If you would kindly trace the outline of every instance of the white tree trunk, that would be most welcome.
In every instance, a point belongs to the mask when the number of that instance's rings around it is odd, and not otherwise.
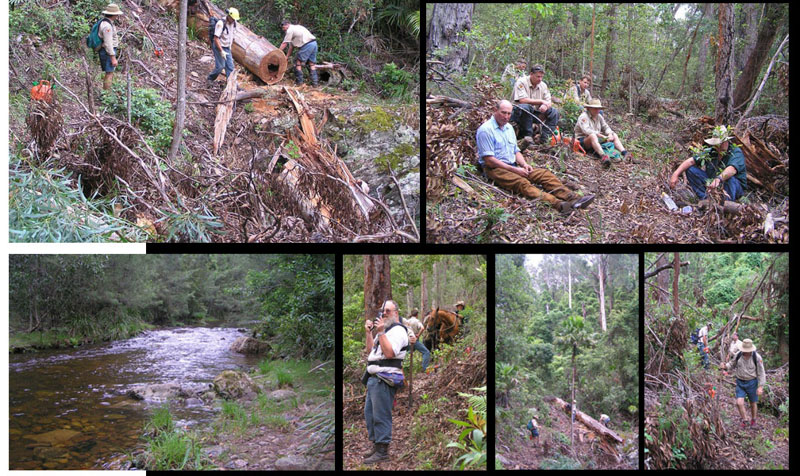
[[[571,256],[568,256],[568,286],[569,304],[569,308],[572,309],[572,304],[571,283]]]
[[[604,285],[604,269],[603,258],[601,257],[598,261],[598,269],[599,291],[600,309],[601,327],[603,332],[607,331],[606,330],[606,317],[605,308]]]

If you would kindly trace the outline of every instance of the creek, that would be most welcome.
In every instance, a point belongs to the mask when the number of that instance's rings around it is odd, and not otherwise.
[[[244,334],[233,328],[173,328],[148,331],[130,339],[72,349],[9,355],[9,469],[114,469],[123,456],[142,444],[143,427],[155,403],[136,401],[124,394],[132,385],[179,382],[191,385],[209,384],[223,370],[248,370],[257,364],[259,358],[233,353],[229,349],[234,340]],[[214,410],[209,404],[189,407],[173,401],[170,406],[176,426],[188,428],[210,421],[214,416]]]

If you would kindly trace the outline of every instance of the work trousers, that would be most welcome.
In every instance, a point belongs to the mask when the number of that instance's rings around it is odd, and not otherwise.
[[[561,181],[551,172],[542,168],[534,168],[532,172],[526,178],[514,172],[501,168],[494,168],[486,167],[487,176],[496,182],[496,184],[502,188],[512,191],[527,198],[536,199],[541,199],[555,206],[561,201],[565,201],[573,199],[573,193],[565,187]],[[545,191],[539,190],[533,183],[539,184]]]
[[[223,47],[223,49],[227,55],[224,60],[220,51],[216,47],[216,43],[212,47],[215,63],[215,68],[209,75],[207,79],[213,82],[224,69],[227,78],[234,70],[234,63],[230,47]]]
[[[429,364],[431,356],[430,352],[420,340],[417,340],[413,346],[413,349],[418,351],[422,353],[422,370],[425,371]]]
[[[691,166],[686,172],[686,176],[689,184],[695,193],[701,200],[706,198],[706,192],[707,188],[706,181],[710,178],[705,171],[696,166]],[[734,176],[723,182],[724,191],[730,196],[729,200],[734,201],[741,197],[744,191],[743,187],[740,181]]]
[[[556,108],[551,107],[544,113],[538,112],[538,106],[530,104],[524,104],[514,103],[513,108],[512,115],[509,122],[515,122],[519,125],[521,137],[532,136],[532,129],[534,122],[539,123],[539,121],[535,121],[531,114],[536,114],[539,119],[552,130],[555,131],[557,125],[559,120],[559,113]],[[546,139],[550,138],[551,132],[547,128],[542,127],[542,139],[546,144]]]
[[[702,356],[702,360],[704,368],[707,369],[709,368],[709,359],[708,355],[704,350],[704,345],[702,339],[699,339],[697,345],[698,350]]]
[[[390,443],[392,431],[392,409],[395,395],[397,388],[389,386],[378,378],[371,375],[367,382],[367,390],[365,407],[364,411],[369,440],[375,443]]]

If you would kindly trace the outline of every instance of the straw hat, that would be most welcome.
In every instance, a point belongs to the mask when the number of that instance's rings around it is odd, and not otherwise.
[[[712,132],[712,137],[703,140],[709,145],[715,146],[725,141],[729,140],[733,138],[730,134],[731,128],[722,125],[714,128]]]
[[[751,339],[745,339],[745,340],[737,344],[739,351],[743,352],[747,352],[747,353],[756,351],[757,350]]]
[[[464,301],[458,301],[455,305],[454,307],[460,306],[465,307]]]
[[[110,3],[106,8],[102,13],[102,14],[107,15],[123,15],[123,13],[117,4],[113,3]]]
[[[587,103],[583,104],[583,107],[588,108],[590,107],[593,108],[603,109],[604,107],[599,99],[595,98],[594,98]]]

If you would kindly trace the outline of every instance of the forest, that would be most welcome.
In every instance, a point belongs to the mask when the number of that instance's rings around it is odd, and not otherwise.
[[[651,3],[435,4],[426,4],[426,154],[427,241],[435,243],[539,242],[594,243],[787,243],[789,206],[789,3],[729,4],[697,3]],[[498,100],[513,101],[511,120],[522,156],[509,153],[500,160],[514,169],[521,163],[550,172],[559,183],[520,174],[541,192],[564,187],[574,197],[594,197],[588,207],[560,212],[532,191],[523,193],[498,183],[496,175],[478,162],[477,128],[494,117]],[[597,146],[577,139],[588,139],[582,119],[598,112],[618,140],[595,127]],[[723,194],[709,163],[719,156],[736,177],[724,176]],[[541,75],[549,93],[526,89],[529,77]],[[694,175],[695,169],[677,171],[690,157],[709,180]],[[712,144],[715,131],[728,146]],[[607,161],[598,151],[602,141],[615,146],[602,149]],[[529,113],[530,104],[540,104],[536,114]],[[541,99],[517,96],[542,93]],[[592,112],[584,106],[599,99]],[[538,65],[544,72],[529,73]]]
[[[748,252],[744,253],[645,253],[645,439],[645,464],[648,469],[789,469],[789,253]],[[721,368],[720,364],[740,363],[749,340],[755,348],[749,357],[763,363],[763,376],[757,366],[752,366],[758,387],[746,392],[746,384],[754,378],[740,379],[739,369]],[[748,414],[747,421],[742,419],[737,399],[742,399],[741,411]],[[706,341],[700,336],[702,328],[707,330]]]
[[[119,0],[9,0],[9,109],[10,241],[15,242],[266,242],[419,241],[419,123],[419,4],[408,0],[266,0]],[[208,39],[211,19],[226,20],[228,7],[235,7],[238,19],[229,54],[234,70],[212,77],[218,52]],[[109,4],[114,4],[117,50],[112,72],[103,69],[100,55],[88,47],[89,36]],[[316,56],[297,75],[299,45],[287,46],[282,20],[306,28],[318,46]]]
[[[638,255],[496,255],[495,408],[497,435],[495,448],[497,469],[638,469],[639,459],[639,343]],[[539,434],[534,439],[532,428]],[[537,426],[528,426],[533,419]]]
[[[11,255],[9,267],[9,343],[10,469],[211,470],[334,470],[335,437],[334,404],[334,324],[335,280],[333,255],[192,255],[166,254],[162,255]]]
[[[344,469],[415,470],[477,470],[486,468],[487,445],[493,438],[487,433],[486,328],[486,257],[478,255],[400,255],[352,256],[344,255],[343,260],[343,446]],[[365,463],[364,451],[370,449],[365,414],[366,385],[361,382],[367,362],[365,347],[365,321],[375,319],[387,299],[396,300],[399,316],[405,320],[416,308],[425,327],[419,339],[430,353],[430,361],[424,373],[422,350],[409,352],[401,363],[406,385],[396,391],[392,412],[392,428],[387,459],[374,466]]]

